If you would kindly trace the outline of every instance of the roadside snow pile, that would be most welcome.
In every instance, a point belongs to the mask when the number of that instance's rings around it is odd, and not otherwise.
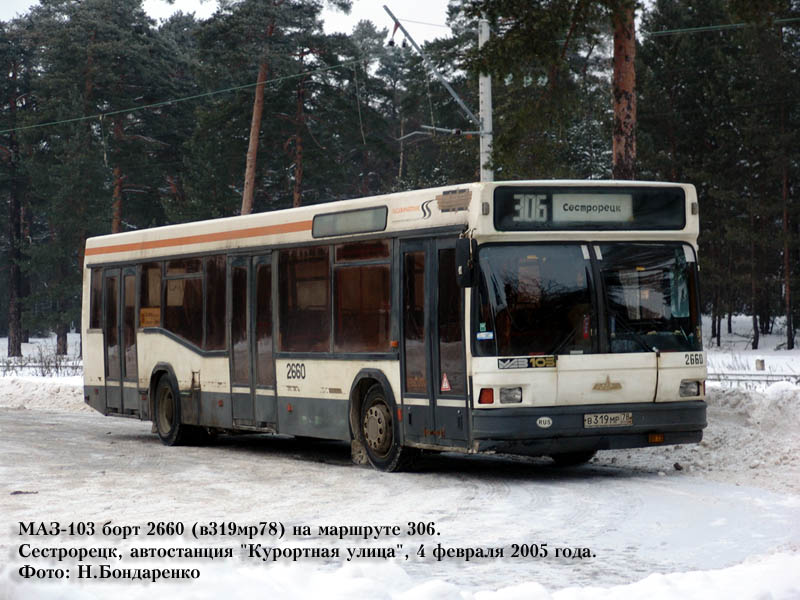
[[[0,587],[5,587],[8,600],[90,600],[113,597],[119,600],[145,600],[167,594],[176,599],[209,600],[232,595],[288,599],[320,598],[348,600],[359,597],[395,600],[638,600],[642,598],[696,600],[762,600],[794,600],[800,596],[800,554],[777,554],[764,558],[750,559],[739,565],[719,570],[654,574],[634,583],[608,587],[572,587],[551,591],[535,580],[496,590],[479,590],[464,588],[441,579],[432,578],[420,583],[409,576],[401,566],[377,562],[367,565],[348,564],[334,570],[278,565],[266,571],[262,568],[246,568],[204,567],[202,580],[135,586],[110,582],[94,587],[66,583],[62,585],[42,584],[26,581],[21,583],[8,572],[0,577]]]
[[[64,412],[80,412],[93,411],[84,402],[82,397],[83,385],[83,377],[75,377],[48,378],[38,377],[8,377],[0,378],[0,407],[24,410],[48,410]]]
[[[744,389],[712,389],[713,403],[722,408],[728,408],[747,418],[749,424],[761,430],[776,428],[790,429],[796,432],[800,422],[800,385],[785,381],[771,384],[764,392],[756,392]]]
[[[595,464],[612,464],[616,466],[659,471],[661,475],[675,474],[679,471],[700,472],[705,477],[743,485],[754,484],[779,492],[791,491],[800,492],[800,437],[796,434],[800,427],[800,386],[787,382],[778,382],[763,390],[724,387],[717,384],[707,384],[707,425],[701,444],[693,444],[603,452],[594,460]]]
[[[704,466],[718,469],[723,468],[756,470],[764,466],[779,466],[783,465],[800,467],[800,438],[796,435],[800,425],[800,386],[786,382],[779,382],[772,385],[762,392],[734,389],[709,389],[709,426],[701,446],[712,451],[708,458],[712,458]]]

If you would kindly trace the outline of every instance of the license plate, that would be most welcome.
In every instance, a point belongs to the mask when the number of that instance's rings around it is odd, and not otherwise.
[[[633,426],[633,416],[631,412],[625,412],[623,413],[602,413],[584,414],[584,428],[608,427]]]

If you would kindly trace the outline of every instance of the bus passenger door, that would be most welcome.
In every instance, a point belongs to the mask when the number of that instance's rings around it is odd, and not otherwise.
[[[417,241],[402,241],[400,254],[401,270],[402,388],[405,436],[409,441],[448,446],[464,446],[467,439],[467,397],[461,316],[462,291],[455,283],[454,240],[421,240]]]
[[[464,290],[456,283],[455,238],[436,240],[435,268],[433,274],[435,300],[432,318],[432,367],[436,377],[432,378],[436,428],[437,435],[441,434],[448,445],[455,446],[465,444],[468,437],[468,384],[466,374],[466,364],[464,334]]]
[[[254,257],[252,271],[254,301],[252,305],[251,316],[253,327],[252,349],[253,363],[253,372],[254,416],[256,427],[275,427],[277,420],[277,405],[274,356],[273,351],[273,324],[272,319],[273,297],[273,273],[271,252],[264,255]]]
[[[230,257],[228,267],[228,311],[230,327],[229,344],[232,410],[233,426],[254,426],[254,408],[252,350],[252,322],[250,311],[252,306],[251,281],[251,257]]]
[[[104,314],[103,323],[104,342],[106,401],[106,411],[112,413],[122,413],[122,368],[120,348],[120,296],[119,292],[120,282],[120,269],[108,269],[104,271],[103,284],[103,310]]]
[[[257,257],[237,257],[229,259],[229,281],[231,388],[234,425],[246,427],[273,427],[276,422],[275,369],[273,355],[272,307],[273,273],[271,252]]]
[[[139,411],[136,330],[137,325],[136,302],[136,269],[130,267],[122,269],[109,269],[104,272],[104,291],[103,296],[104,316],[103,320],[106,388],[106,407],[108,411],[114,413],[133,414]]]

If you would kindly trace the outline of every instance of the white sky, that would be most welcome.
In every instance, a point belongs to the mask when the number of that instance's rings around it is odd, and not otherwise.
[[[380,28],[387,28],[391,31],[391,20],[382,7],[385,3],[402,22],[404,26],[418,43],[449,35],[449,31],[446,27],[446,11],[448,0],[353,0],[353,7],[349,15],[326,9],[323,13],[326,30],[349,33],[359,21],[365,19],[370,20]],[[166,18],[175,11],[194,12],[198,18],[205,18],[211,15],[216,7],[216,0],[176,0],[171,6],[162,0],[144,0],[144,6],[149,15],[156,19]],[[0,20],[8,20],[27,11],[29,7],[38,3],[30,0],[0,0]],[[401,40],[399,32],[395,39]]]

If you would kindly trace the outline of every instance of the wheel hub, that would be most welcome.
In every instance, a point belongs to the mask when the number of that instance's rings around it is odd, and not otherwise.
[[[160,430],[164,433],[169,432],[172,427],[173,417],[173,396],[169,391],[165,391],[162,395],[159,404],[158,424]]]
[[[387,453],[391,445],[392,439],[391,422],[391,418],[388,407],[384,404],[380,403],[369,407],[364,416],[363,428],[365,440],[368,445],[376,454],[383,455]]]

